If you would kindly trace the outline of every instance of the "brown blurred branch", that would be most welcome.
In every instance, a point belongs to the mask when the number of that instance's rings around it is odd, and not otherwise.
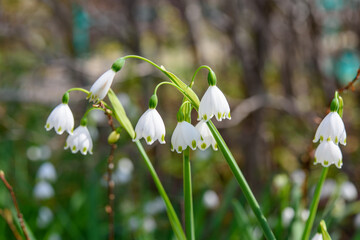
[[[345,87],[338,89],[338,92],[341,93],[346,90],[347,90],[351,89],[349,90],[353,91],[355,90],[354,85],[357,80],[359,80],[360,76],[360,69],[358,69],[357,73],[354,79],[345,86]]]
[[[11,195],[13,203],[16,209],[18,218],[25,237],[28,240],[30,239],[27,232],[24,221],[22,213],[20,211],[19,207],[17,203],[16,197],[12,187],[8,182],[5,177],[4,171],[0,170],[0,178],[8,190]]]
[[[114,167],[114,155],[116,148],[116,144],[111,144],[111,150],[107,163],[107,180],[106,178],[108,185],[108,204],[105,209],[109,216],[109,240],[114,240],[114,199],[115,201],[114,186],[115,184],[113,179],[112,178],[112,174]],[[105,110],[105,114],[108,118],[108,123],[109,125],[112,129],[114,131],[116,130],[113,122],[112,114],[111,110],[107,108],[104,104],[100,102],[98,106],[95,106],[101,108]]]

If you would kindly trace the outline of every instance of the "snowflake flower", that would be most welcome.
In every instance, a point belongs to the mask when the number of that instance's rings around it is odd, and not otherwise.
[[[154,108],[149,108],[140,118],[135,128],[135,133],[136,133],[134,141],[144,138],[149,146],[150,145],[155,141],[157,140],[162,144],[166,143],[165,142],[165,126],[163,121],[160,115],[156,109]]]
[[[109,70],[102,74],[95,82],[90,89],[90,94],[89,92],[88,98],[90,98],[90,102],[97,102],[102,100],[107,94],[110,88],[116,73],[113,69],[109,69]]]
[[[213,150],[217,151],[218,150],[216,141],[215,140],[209,128],[204,120],[201,120],[195,127],[199,132],[201,136],[200,142],[199,140],[197,143],[197,145],[200,150],[204,150],[208,148],[211,145],[213,149]]]
[[[69,135],[66,141],[66,143],[64,149],[66,149],[70,148],[73,154],[79,151],[84,155],[86,155],[88,151],[91,155],[92,153],[93,143],[89,132],[86,126],[81,125],[75,129],[73,133],[73,135]]]
[[[332,111],[323,119],[318,128],[315,135],[313,142],[321,141],[330,139],[332,141],[336,144],[340,143],[344,145],[346,145],[346,133],[344,124],[341,117],[339,115],[336,111]]]
[[[327,167],[333,164],[338,168],[341,168],[343,163],[342,158],[342,154],[340,149],[339,146],[329,139],[325,141],[322,141],[315,151],[315,159],[314,164],[318,164],[319,163],[323,165],[325,167]]]
[[[189,146],[191,149],[195,150],[197,145],[197,142],[200,141],[201,137],[199,132],[198,131],[194,126],[189,123],[185,121],[180,121],[182,122],[178,122],[176,127],[172,135],[171,140],[171,149],[172,151],[176,150],[177,153],[181,153],[184,150]]]
[[[47,131],[51,130],[54,126],[54,128],[57,134],[61,135],[64,131],[67,131],[71,136],[73,131],[74,125],[74,118],[72,112],[67,103],[61,103],[53,109],[48,118],[46,122],[46,123],[45,127]]]

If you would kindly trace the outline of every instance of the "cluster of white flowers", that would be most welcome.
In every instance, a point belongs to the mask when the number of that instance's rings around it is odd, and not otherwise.
[[[85,156],[88,152],[92,154],[93,143],[90,134],[86,125],[86,121],[74,130],[74,118],[71,110],[68,105],[69,98],[69,94],[67,91],[64,95],[62,103],[57,106],[53,110],[50,114],[46,122],[45,128],[48,131],[54,128],[57,134],[61,135],[65,130],[69,135],[66,141],[65,148],[66,149],[70,148],[71,152],[75,153],[79,151]],[[123,63],[114,64],[111,69],[110,69],[100,76],[95,82],[90,89],[89,94],[87,98],[90,102],[94,102],[96,103],[102,100],[107,94],[110,88],[116,73],[122,67]],[[118,64],[122,64],[120,68]]]
[[[315,159],[314,164],[321,163],[325,168],[333,164],[338,168],[341,168],[343,164],[341,151],[338,145],[339,143],[345,145],[346,145],[346,133],[344,124],[340,116],[337,111],[338,109],[338,99],[334,98],[331,108],[331,112],[323,119],[318,128],[315,135],[313,142],[318,142],[320,139],[320,143],[315,152]]]
[[[200,121],[195,127],[183,119],[179,120],[171,138],[171,150],[180,153],[188,147],[194,150],[198,147],[199,149],[204,150],[211,146],[213,150],[217,150],[217,144],[210,130],[206,123],[214,116],[219,122],[223,119],[231,119],[230,112],[230,108],[225,96],[216,85],[216,77],[213,71],[210,70],[208,77],[209,87],[202,98],[198,110],[198,120]],[[48,131],[54,128],[57,133],[62,134],[65,130],[69,134],[65,145],[65,149],[70,149],[72,153],[80,152],[85,156],[88,152],[92,155],[92,149],[93,145],[91,137],[86,125],[86,118],[84,117],[80,126],[74,130],[74,117],[68,105],[69,95],[67,91],[63,98],[63,102],[56,107],[50,114],[47,120],[45,127]],[[163,145],[165,142],[165,125],[160,115],[156,109],[157,101],[155,93],[150,100],[149,108],[140,118],[135,128],[135,134],[134,141],[144,138],[147,144],[151,145],[157,140]],[[123,59],[119,59],[111,68],[99,77],[91,87],[87,98],[91,102],[99,103],[107,94],[115,76],[116,72],[120,70],[124,63]]]
[[[195,127],[182,118],[178,118],[178,122],[171,138],[171,150],[180,153],[188,147],[194,150],[198,147],[199,149],[204,150],[211,146],[212,146],[213,150],[217,150],[217,144],[206,122],[210,120],[214,116],[219,122],[226,118],[231,120],[230,108],[225,96],[216,85],[216,78],[214,73],[210,70],[209,77],[209,87],[202,98],[200,104],[198,112],[198,120],[200,121]],[[157,99],[154,94],[150,100],[149,108],[140,118],[135,128],[136,135],[134,141],[144,138],[150,146],[154,141],[158,140],[161,144],[165,144],[165,126],[160,114],[156,111]]]

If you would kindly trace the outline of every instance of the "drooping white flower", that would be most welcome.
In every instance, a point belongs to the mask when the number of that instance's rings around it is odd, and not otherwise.
[[[201,120],[195,127],[199,132],[201,136],[200,142],[199,140],[197,143],[197,145],[200,150],[204,150],[208,148],[211,145],[213,149],[213,150],[217,151],[218,149],[216,141],[213,136],[209,128],[204,120]]]
[[[45,181],[39,181],[35,186],[33,192],[34,197],[37,199],[43,200],[48,199],[54,196],[54,190],[51,184]]]
[[[327,141],[322,141],[317,148],[315,152],[315,159],[314,164],[318,164],[319,163],[326,167],[331,166],[329,165],[334,164],[337,168],[341,168],[343,163],[342,158],[342,154],[340,149],[339,146],[332,141],[330,140],[325,140]]]
[[[90,102],[97,102],[102,100],[107,94],[110,88],[113,81],[114,77],[116,73],[113,69],[109,69],[109,70],[102,74],[95,82],[90,89],[90,92],[88,97]]]
[[[340,190],[341,195],[345,200],[349,201],[353,201],[357,199],[358,195],[358,193],[356,187],[352,182],[348,181],[346,181],[341,185]]]
[[[63,103],[61,103],[53,109],[48,118],[46,122],[46,123],[45,127],[47,131],[51,130],[54,126],[54,128],[57,134],[61,135],[64,131],[66,131],[71,135],[73,131],[74,125],[74,118],[71,110],[68,105],[69,104]]]
[[[198,113],[198,120],[202,119],[206,121],[210,120],[214,115],[218,121],[223,121],[221,120],[226,118],[231,120],[230,109],[230,108],[225,96],[224,95],[220,89],[215,85],[213,85],[208,88],[201,100]]]
[[[40,228],[44,228],[48,226],[52,221],[54,217],[53,213],[50,208],[44,206],[40,208],[39,211],[37,219],[37,226]]]
[[[207,190],[204,194],[202,200],[205,206],[209,209],[213,209],[217,208],[220,202],[219,198],[216,192],[212,190]]]
[[[154,108],[149,108],[140,118],[135,128],[135,132],[136,134],[134,141],[144,138],[149,146],[150,145],[155,141],[157,140],[162,144],[166,143],[165,142],[165,126],[163,121],[160,115],[156,109]]]
[[[346,145],[346,133],[344,124],[341,117],[339,115],[336,111],[332,111],[323,119],[318,128],[315,135],[313,142],[321,141],[330,139],[332,141],[336,144],[340,143],[344,145]]]
[[[47,162],[43,164],[42,164],[38,170],[37,173],[36,177],[39,179],[43,180],[54,181],[57,179],[57,174],[55,169],[52,163],[48,162]]]
[[[171,149],[172,151],[176,150],[177,153],[181,153],[184,150],[189,146],[191,149],[195,150],[197,145],[197,142],[200,141],[201,137],[199,132],[198,131],[194,126],[189,123],[185,121],[180,121],[182,122],[178,122],[176,127],[172,135],[171,140]]]
[[[86,155],[88,151],[91,155],[92,153],[93,143],[89,132],[86,126],[81,125],[75,129],[72,136],[70,134],[66,140],[66,143],[64,149],[66,149],[70,148],[73,154],[79,151],[82,153],[80,154]]]
[[[294,209],[290,207],[286,207],[282,212],[281,216],[282,224],[284,227],[288,227],[293,219],[295,215],[295,213]]]

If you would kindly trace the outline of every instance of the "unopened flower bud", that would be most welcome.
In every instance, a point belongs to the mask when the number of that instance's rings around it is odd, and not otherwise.
[[[116,130],[112,131],[108,137],[108,143],[110,144],[114,144],[118,141],[120,137],[120,133]]]

